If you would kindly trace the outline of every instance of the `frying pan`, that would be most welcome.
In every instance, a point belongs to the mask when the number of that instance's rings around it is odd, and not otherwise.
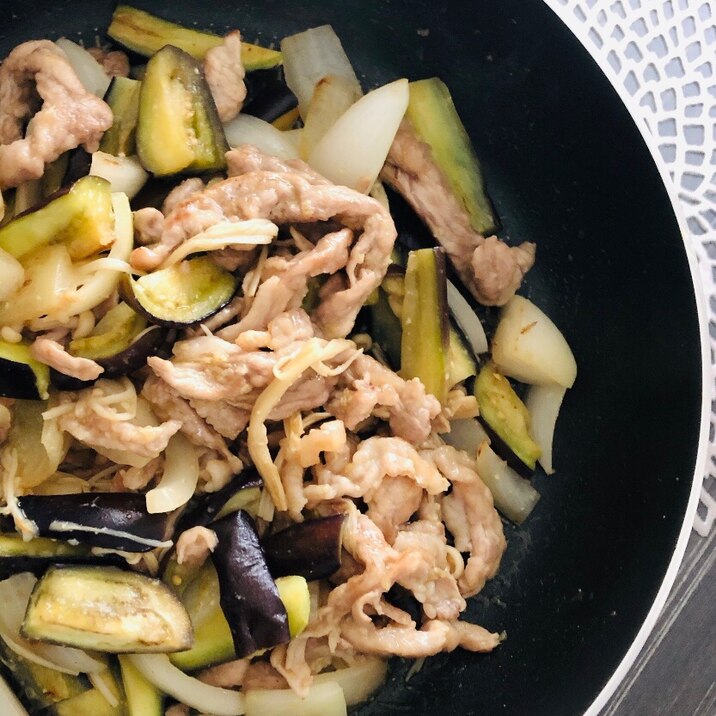
[[[525,525],[505,528],[509,544],[500,573],[470,605],[466,618],[507,633],[507,640],[490,656],[456,652],[429,659],[423,669],[406,681],[407,666],[396,660],[387,686],[360,714],[574,714],[597,711],[635,651],[673,579],[693,514],[706,441],[703,378],[706,363],[692,269],[670,198],[646,144],[617,95],[583,47],[540,0],[404,1],[246,0],[241,3],[137,0],[136,5],[171,19],[217,29],[239,26],[248,40],[270,43],[288,34],[327,22],[334,26],[366,89],[397,77],[421,78],[437,75],[447,82],[483,163],[489,189],[509,240],[537,242],[537,262],[522,290],[562,327],[578,360],[579,374],[560,415],[555,444],[557,474],[534,478],[543,498]],[[67,36],[91,41],[108,26],[113,0],[11,0],[3,3],[0,50],[3,56],[18,43],[31,38]]]

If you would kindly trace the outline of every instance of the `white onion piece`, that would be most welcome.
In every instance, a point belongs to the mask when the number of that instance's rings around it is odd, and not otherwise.
[[[87,91],[99,97],[104,97],[111,81],[102,67],[86,49],[64,37],[56,41],[57,46],[62,49],[80,81]]]
[[[529,387],[525,397],[525,403],[530,415],[531,432],[535,440],[542,450],[539,462],[547,474],[554,474],[553,459],[553,438],[558,415],[566,390],[563,386],[555,385],[534,385]]]
[[[299,156],[295,141],[290,137],[286,136],[288,132],[283,132],[264,120],[247,114],[239,114],[237,117],[224,125],[224,134],[229,145],[234,148],[244,144],[253,145],[263,152],[284,160],[295,159]]]
[[[119,700],[118,695],[114,692],[113,687],[105,678],[108,677],[111,681],[113,678],[106,666],[102,672],[95,673],[89,675],[89,680],[93,687],[99,691],[108,703],[111,708],[116,708],[119,704]]]
[[[382,167],[408,104],[409,96],[408,79],[399,79],[370,92],[353,104],[329,129],[310,154],[307,162],[321,174],[335,183],[366,193],[370,191]]]
[[[316,85],[306,115],[300,145],[300,154],[303,159],[307,159],[320,140],[335,123],[361,96],[360,87],[356,87],[355,83],[341,76],[329,75],[320,79]]]
[[[186,674],[172,664],[166,654],[132,654],[127,657],[147,680],[160,690],[176,699],[180,702],[203,713],[208,713],[218,716],[240,716],[245,713],[245,702],[243,694],[233,690],[212,686]]]
[[[474,355],[478,356],[488,351],[488,341],[483,327],[480,320],[468,302],[453,283],[447,280],[447,300],[449,309],[454,319],[470,346]]]
[[[366,659],[346,668],[320,674],[314,677],[313,684],[320,684],[330,682],[336,683],[342,688],[347,706],[353,706],[367,700],[381,685],[385,680],[387,672],[387,661],[376,657],[367,657]]]
[[[18,573],[0,582],[0,602],[4,606],[0,612],[0,635],[9,647],[21,656],[32,662],[63,673],[74,675],[81,673],[97,673],[107,668],[106,663],[93,657],[79,649],[28,641],[20,635],[20,630],[31,594],[37,580],[31,573]]]
[[[341,77],[353,85],[358,97],[362,92],[359,81],[337,35],[330,25],[322,25],[285,38],[281,42],[284,72],[287,85],[297,98],[301,116],[305,117],[316,85],[324,76],[331,75]]]
[[[165,453],[165,460],[163,474],[158,485],[146,493],[146,503],[148,512],[152,514],[170,512],[185,504],[193,496],[199,477],[199,461],[197,451],[190,441],[182,433],[177,433],[170,438]]]
[[[529,384],[552,384],[556,383],[565,387],[571,387],[576,379],[577,369],[575,358],[565,338],[555,325],[535,304],[522,296],[514,296],[502,309],[500,319],[492,343],[492,359],[503,374]]]
[[[2,276],[2,282],[0,282],[0,301],[8,300],[12,296],[21,288],[24,282],[25,274],[25,270],[18,260],[4,250],[0,249],[0,276]]]
[[[68,315],[75,315],[91,309],[110,296],[117,286],[121,272],[110,269],[100,269],[93,276],[70,297],[68,308]],[[132,250],[134,241],[133,228],[133,218],[128,198],[124,193],[112,193],[112,199],[115,227],[115,238],[109,253],[108,258],[128,261]]]
[[[519,475],[500,458],[485,441],[478,448],[476,465],[479,476],[491,492],[496,508],[509,519],[517,524],[521,524],[525,520],[541,497],[530,482]]]
[[[476,420],[471,418],[450,421],[450,432],[441,434],[441,436],[446,443],[458,449],[474,455],[483,442],[490,442],[487,434],[481,424]]]
[[[248,690],[245,694],[247,716],[303,716],[347,716],[347,705],[342,688],[337,683],[330,681],[316,684],[315,680],[304,699],[290,689],[272,689]]]
[[[124,192],[130,200],[135,197],[149,178],[149,174],[145,170],[136,156],[124,156],[118,157],[97,150],[92,156],[90,175],[103,178],[110,182],[111,192]]]

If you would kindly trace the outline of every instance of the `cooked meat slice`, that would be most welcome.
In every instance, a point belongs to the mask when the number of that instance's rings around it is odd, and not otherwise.
[[[447,252],[463,282],[480,302],[486,305],[504,305],[519,286],[524,275],[534,263],[535,244],[524,243],[516,247],[509,247],[494,236],[486,239],[472,228],[467,212],[451,191],[442,173],[433,160],[430,147],[419,139],[407,120],[397,132],[381,176],[409,202]]]
[[[133,212],[134,224],[134,232],[135,242],[140,245],[147,245],[155,243],[160,240],[164,226],[164,215],[158,209],[151,207],[145,207]]]
[[[253,661],[249,666],[246,673],[243,678],[242,687],[244,691],[259,689],[284,689],[288,688],[288,683],[284,677],[269,663],[264,661]]]
[[[360,443],[351,460],[339,473],[333,472],[328,465],[316,465],[313,470],[318,487],[327,486],[332,487],[332,494],[327,499],[323,490],[318,490],[321,500],[342,497],[363,498],[369,502],[387,477],[406,476],[422,489],[433,495],[441,494],[448,489],[449,483],[438,471],[433,464],[422,458],[411,444],[398,437],[372,437]],[[313,502],[313,497],[316,492],[310,484],[304,490],[310,506]],[[420,503],[418,499],[416,510]]]
[[[158,476],[163,466],[163,460],[160,456],[151,460],[145,465],[141,467],[127,467],[119,470],[115,475],[113,486],[116,491],[137,490],[143,490],[154,478]]]
[[[345,268],[348,285],[325,298],[312,316],[327,338],[340,337],[348,334],[364,301],[379,284],[387,268],[396,233],[390,213],[376,200],[346,188],[329,184],[315,184],[307,179],[305,173],[256,171],[233,177],[215,184],[181,202],[167,216],[161,241],[153,247],[141,247],[134,250],[131,261],[135,267],[151,270],[160,264],[173,249],[184,241],[219,222],[255,218],[267,218],[280,225],[335,220],[359,236],[351,248]]]
[[[261,284],[246,316],[232,328],[232,333],[236,335],[245,330],[253,330],[265,328],[270,320],[287,310],[299,307],[308,290],[308,279],[323,274],[332,274],[347,264],[353,233],[348,228],[329,233],[320,239],[313,249],[300,252],[289,259],[277,256],[266,260],[264,275],[268,275],[268,279]]]
[[[102,67],[108,77],[128,77],[130,70],[130,65],[128,57],[124,52],[117,50],[110,50],[99,47],[92,47],[87,50]]]
[[[492,495],[477,474],[472,458],[465,453],[446,446],[434,452],[432,460],[443,474],[450,474],[457,463],[461,472],[460,479],[453,482],[453,488],[450,494],[442,498],[442,514],[446,527],[453,535],[456,548],[461,552],[469,552],[469,557],[463,573],[458,582],[462,595],[468,597],[474,595],[482,589],[486,581],[495,575],[506,547],[506,543],[501,520],[494,506]]]
[[[368,507],[367,515],[383,533],[388,543],[393,544],[398,532],[398,527],[407,521],[418,509],[422,501],[423,490],[413,479],[405,475],[385,476],[367,503]]]
[[[426,616],[430,619],[455,620],[466,607],[466,603],[460,592],[456,579],[463,567],[462,558],[455,550],[447,545],[445,530],[442,523],[420,519],[400,528],[393,544],[394,549],[401,553],[410,552],[422,556],[422,563],[410,573],[401,577],[399,583],[405,588],[410,590],[422,605]]]
[[[479,288],[482,303],[489,305],[502,305],[507,302],[521,285],[524,276],[534,263],[535,257],[535,244],[526,242],[518,246],[510,247],[495,236],[490,236],[475,249],[471,259],[471,263],[474,274],[476,284]]]
[[[231,440],[235,439],[247,426],[250,416],[248,411],[231,405],[223,401],[195,399],[188,402],[200,417],[220,435]]]
[[[81,442],[99,451],[106,450],[115,450],[131,453],[140,458],[154,458],[164,451],[171,436],[179,430],[181,423],[177,420],[171,419],[157,426],[149,425],[139,425],[122,413],[115,402],[108,402],[117,393],[121,391],[121,382],[101,379],[95,386],[73,393],[60,393],[59,406],[67,406],[67,410],[57,417],[58,426]]]
[[[70,355],[61,344],[54,340],[41,336],[34,341],[31,347],[32,356],[37,360],[66,375],[85,381],[91,381],[96,379],[104,372],[104,368],[93,360]]]
[[[228,449],[225,442],[215,429],[207,425],[194,408],[169,385],[155,375],[150,375],[142,387],[142,395],[148,400],[157,416],[163,420],[175,419],[181,423],[181,430],[193,444],[214,450],[223,455],[233,463],[235,459]]]
[[[61,49],[48,40],[26,42],[16,47],[0,66],[0,189],[10,188],[43,175],[45,164],[53,161],[66,151],[82,145],[90,152],[96,151],[103,133],[113,124],[112,111],[105,102],[86,91]],[[42,108],[31,118],[23,138],[24,123],[31,115],[36,103],[36,93],[43,100]]]
[[[172,189],[165,198],[162,207],[162,212],[165,216],[172,211],[178,204],[205,188],[204,182],[199,177],[191,177],[186,179]]]
[[[251,659],[247,657],[242,659],[235,660],[213,666],[203,671],[198,675],[198,679],[203,682],[211,685],[226,688],[238,687],[242,685],[246,673],[251,663]]]
[[[226,153],[227,171],[229,177],[260,171],[302,174],[311,184],[330,184],[331,182],[317,172],[304,162],[298,159],[286,160],[264,153],[252,145],[244,144],[230,150]]]
[[[356,359],[339,379],[339,388],[326,407],[332,414],[343,420],[351,431],[367,418],[381,412],[381,408],[386,408],[392,433],[418,446],[429,436],[440,414],[441,408],[439,401],[433,396],[426,393],[423,384],[417,379],[406,381],[371,357],[363,355]]]
[[[204,59],[204,73],[215,102],[221,122],[227,122],[234,118],[241,110],[246,94],[246,86],[244,82],[245,72],[241,57],[241,35],[237,30],[226,35],[223,44],[209,50]]]
[[[10,429],[12,422],[12,413],[10,409],[15,401],[12,399],[0,398],[0,444],[4,442]]]
[[[490,632],[480,626],[457,621],[449,622],[430,620],[418,631],[414,627],[393,625],[378,628],[371,622],[356,623],[353,619],[346,619],[341,628],[342,636],[359,651],[370,654],[396,655],[408,658],[415,658],[429,656],[445,651],[451,651],[460,646],[471,651],[482,652],[492,651],[500,642],[500,636]]]
[[[185,565],[190,569],[199,569],[214,550],[218,544],[218,538],[215,532],[203,526],[195,526],[181,533],[176,543],[176,554],[178,564]]]

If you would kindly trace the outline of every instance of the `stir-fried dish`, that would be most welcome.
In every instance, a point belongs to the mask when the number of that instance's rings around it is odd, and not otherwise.
[[[535,259],[535,244],[510,245],[498,237],[499,224],[471,144],[445,84],[436,78],[397,80],[365,93],[334,31],[325,25],[282,39],[280,51],[246,43],[237,30],[222,37],[186,28],[120,5],[107,32],[113,43],[87,49],[66,39],[29,41],[15,48],[0,66],[0,269],[0,473],[3,481],[0,508],[0,662],[30,713],[79,716],[180,714],[344,714],[382,685],[390,656],[420,659],[459,648],[481,653],[496,649],[505,635],[460,618],[471,598],[496,574],[506,546],[502,517],[521,524],[540,498],[529,479],[539,463],[550,474],[554,426],[563,396],[576,377],[576,363],[562,334],[538,307],[516,292]],[[423,220],[423,238],[401,231],[400,211]],[[486,332],[474,309],[478,304],[500,307]]]

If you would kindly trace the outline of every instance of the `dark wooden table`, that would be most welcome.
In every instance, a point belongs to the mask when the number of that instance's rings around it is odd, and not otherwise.
[[[655,628],[634,664],[601,716],[716,716],[716,529],[706,538],[692,533],[677,579]]]

